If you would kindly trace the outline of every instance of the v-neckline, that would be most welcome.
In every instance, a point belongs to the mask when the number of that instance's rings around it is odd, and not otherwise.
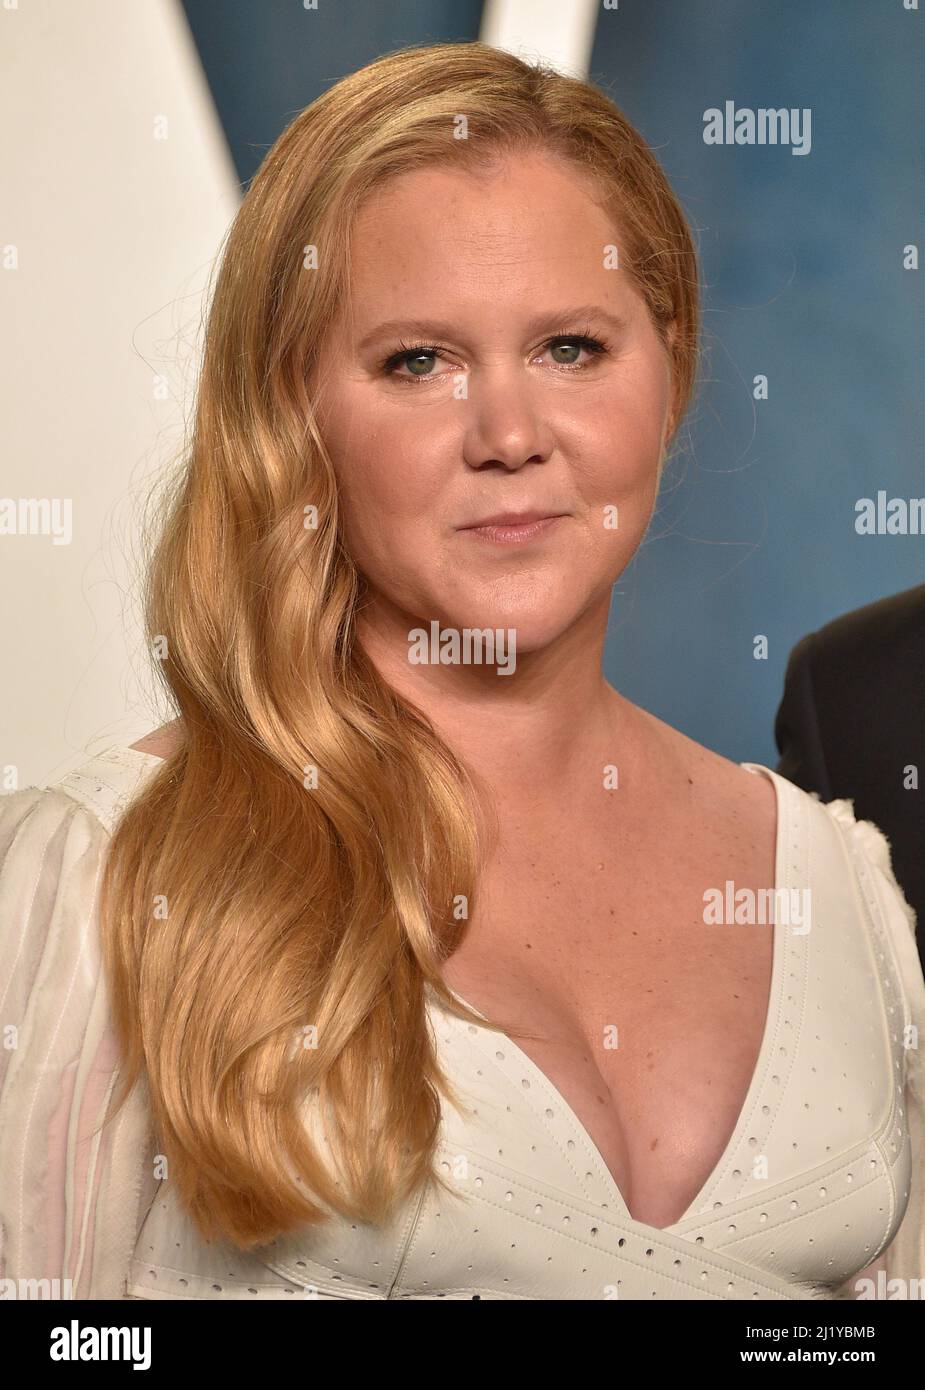
[[[787,793],[788,783],[781,775],[762,764],[740,763],[749,771],[767,774],[774,787],[776,800],[774,912],[771,979],[763,1033],[751,1079],[732,1130],[720,1157],[683,1213],[676,1221],[664,1227],[657,1227],[633,1217],[621,1190],[598,1147],[570,1104],[538,1064],[506,1033],[491,1028],[492,1035],[502,1041],[516,1056],[518,1063],[554,1094],[572,1129],[596,1158],[609,1193],[619,1212],[635,1225],[657,1234],[673,1235],[693,1217],[720,1174],[728,1164],[739,1142],[743,1126],[751,1113],[764,1084],[769,1052],[775,1032],[775,1022],[784,973],[784,935],[779,918],[778,904],[781,893],[790,889],[786,850],[790,837],[790,804]],[[479,1018],[489,1022],[486,1016],[448,986],[449,993]]]
[[[695,1216],[701,1203],[729,1162],[740,1140],[742,1128],[753,1109],[764,1083],[785,967],[784,955],[785,935],[778,918],[777,907],[781,894],[791,888],[787,850],[790,840],[792,804],[789,798],[790,783],[778,773],[764,765],[746,762],[739,765],[750,771],[767,775],[775,789],[776,807],[773,947],[771,981],[762,1037],[751,1079],[731,1133],[719,1159],[681,1216],[668,1226],[659,1227],[640,1221],[631,1214],[622,1192],[596,1144],[572,1107],[548,1076],[508,1034],[495,1029],[489,1030],[517,1056],[518,1063],[554,1094],[572,1129],[596,1159],[610,1195],[617,1209],[633,1224],[656,1234],[672,1235]],[[131,748],[119,747],[118,752],[126,752],[147,763],[164,761],[157,756]],[[447,985],[448,992],[476,1016],[488,1022],[488,1018]]]

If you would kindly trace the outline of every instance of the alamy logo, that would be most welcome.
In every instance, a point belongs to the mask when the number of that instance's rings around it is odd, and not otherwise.
[[[709,888],[703,892],[703,922],[708,925],[756,924],[760,925],[780,923],[792,927],[792,935],[805,935],[811,930],[811,888],[778,888],[755,891],[748,888],[736,888],[733,880],[726,880],[723,888]]]
[[[516,667],[516,640],[515,629],[441,629],[438,621],[432,620],[429,629],[415,628],[408,633],[409,648],[408,659],[411,664],[450,665],[497,665],[499,675],[511,675]]]
[[[0,1283],[0,1300],[73,1300],[73,1279],[43,1278],[1,1278]]]
[[[885,490],[879,490],[876,499],[862,497],[855,504],[855,530],[858,535],[882,534],[925,535],[925,498],[888,498]]]
[[[72,538],[72,498],[0,498],[0,535],[52,536],[52,545],[70,545]]]
[[[57,1361],[131,1361],[134,1369],[149,1369],[151,1364],[151,1327],[109,1327],[81,1326],[77,1319],[72,1319],[68,1326],[56,1326],[51,1329],[50,1359]]]
[[[710,108],[703,113],[704,128],[703,139],[705,144],[772,145],[791,145],[791,155],[807,155],[811,150],[811,108],[736,108],[734,100],[725,100],[724,109]]]
[[[884,1300],[925,1300],[925,1278],[914,1277],[908,1280],[902,1276],[889,1278],[883,1269],[878,1269],[876,1281],[869,1277],[857,1278],[854,1283],[858,1301],[871,1299]]]

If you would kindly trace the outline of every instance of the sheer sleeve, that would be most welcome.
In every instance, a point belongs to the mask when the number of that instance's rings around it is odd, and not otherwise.
[[[916,943],[916,917],[893,873],[889,841],[873,822],[855,819],[851,800],[828,802],[826,808],[843,826],[869,908],[877,917],[883,936],[892,952],[903,991],[903,1018],[896,1023],[902,1029],[904,1069],[904,1105],[911,1146],[911,1178],[909,1198],[902,1224],[881,1258],[888,1279],[902,1279],[908,1293],[911,1279],[925,1281],[925,1049],[925,981]]]
[[[96,914],[98,883],[109,832],[96,814],[58,788],[28,788],[0,797],[0,1272],[3,1278],[29,1282],[19,1297],[124,1298],[124,1277],[139,1224],[139,1205],[149,1200],[147,1111],[138,1087],[111,1125],[100,1127],[116,1078],[116,1056],[102,976]]]

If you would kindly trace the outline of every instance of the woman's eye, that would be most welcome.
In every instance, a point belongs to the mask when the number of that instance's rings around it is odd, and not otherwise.
[[[557,365],[576,370],[581,370],[588,366],[590,362],[583,362],[579,360],[581,352],[587,352],[592,358],[607,351],[604,344],[598,340],[586,335],[578,335],[552,339],[546,345],[546,349],[554,353],[562,353],[566,355],[554,357]]]
[[[407,382],[446,374],[435,370],[436,362],[443,359],[440,349],[434,345],[420,345],[403,348],[386,359],[382,366],[385,373]],[[606,345],[599,340],[586,335],[569,335],[549,339],[543,348],[543,352],[553,352],[556,367],[569,371],[582,371],[590,365],[590,361],[580,361],[581,353],[586,353],[592,358],[608,351]]]
[[[402,360],[412,376],[423,376],[432,375],[437,358],[436,352],[430,349],[406,354]]]
[[[440,356],[439,350],[434,346],[420,346],[404,349],[394,354],[385,361],[383,368],[386,373],[404,380],[420,379],[438,374],[432,370],[436,361]],[[407,368],[407,372],[398,372],[399,367]]]

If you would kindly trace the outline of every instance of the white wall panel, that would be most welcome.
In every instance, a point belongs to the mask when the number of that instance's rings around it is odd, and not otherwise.
[[[541,58],[561,71],[582,77],[587,76],[600,0],[486,0],[480,34],[480,40],[533,62]]]
[[[138,646],[136,568],[143,555],[138,529],[145,492],[181,444],[183,413],[197,371],[202,298],[216,253],[239,200],[237,180],[179,0],[4,0],[0,7],[0,317],[0,498],[71,501],[72,535],[66,545],[40,534],[0,535],[0,661],[0,767],[15,763],[21,786],[68,767],[110,742],[131,741],[149,728],[146,654]]]

